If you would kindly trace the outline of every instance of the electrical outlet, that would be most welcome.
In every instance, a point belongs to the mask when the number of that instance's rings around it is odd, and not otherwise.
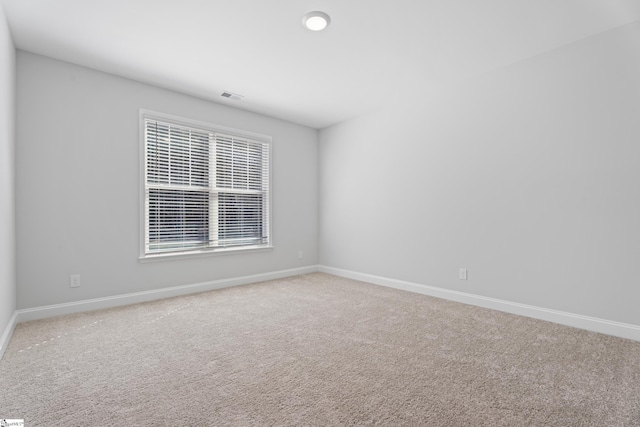
[[[303,259],[303,252],[304,251],[300,250],[298,252],[298,259]]]
[[[80,275],[71,275],[70,278],[70,287],[74,288],[75,287],[80,287]]]
[[[462,280],[466,280],[468,279],[468,275],[467,270],[466,268],[460,268],[459,271],[459,279]]]

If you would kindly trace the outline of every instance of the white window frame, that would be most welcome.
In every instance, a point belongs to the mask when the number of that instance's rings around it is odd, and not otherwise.
[[[140,223],[139,244],[139,260],[142,262],[171,259],[192,258],[217,255],[267,251],[273,249],[272,216],[272,209],[271,204],[272,196],[272,138],[269,136],[236,129],[148,110],[140,109],[139,114],[139,186],[140,192],[139,197],[140,201],[139,210]],[[268,171],[267,217],[263,224],[267,229],[267,244],[223,247],[211,247],[200,249],[189,249],[181,251],[153,253],[148,253],[146,245],[146,233],[147,227],[146,220],[147,156],[145,136],[145,119],[156,120],[182,126],[204,130],[208,132],[228,135],[234,137],[264,143],[268,146]]]

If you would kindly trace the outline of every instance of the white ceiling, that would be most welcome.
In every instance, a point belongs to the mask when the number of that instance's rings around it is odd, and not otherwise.
[[[0,0],[4,6],[16,47],[22,49],[244,109],[269,115],[316,128],[323,128],[375,108],[396,92],[411,96],[415,88],[437,87],[521,60],[633,21],[640,19],[640,1],[636,0]],[[332,22],[327,31],[316,33],[303,29],[301,17],[311,10],[323,10],[331,16]],[[245,96],[242,101],[231,101],[219,96],[225,90]]]

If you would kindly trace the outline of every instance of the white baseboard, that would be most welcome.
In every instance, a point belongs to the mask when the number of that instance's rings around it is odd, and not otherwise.
[[[351,271],[331,267],[314,265],[305,267],[193,284],[80,301],[18,310],[14,312],[7,326],[0,337],[0,360],[4,353],[17,323],[62,315],[126,305],[241,285],[305,274],[313,273],[318,271],[338,276],[445,299],[548,321],[587,330],[634,340],[640,342],[640,326],[586,316],[523,304],[425,285]]]
[[[319,266],[304,267],[259,274],[186,285],[126,294],[53,305],[17,310],[17,323],[22,322],[93,310],[109,308],[167,298],[241,285],[276,279],[292,276],[317,272]]]
[[[18,322],[17,319],[17,311],[15,311],[10,319],[8,324],[0,337],[0,360],[1,360],[13,334],[13,332]]]
[[[640,341],[640,325],[629,324],[555,310],[523,304],[441,288],[361,273],[320,265],[318,270],[325,273],[393,288],[431,296],[477,306],[493,309],[518,315],[549,321],[560,324],[619,337]]]

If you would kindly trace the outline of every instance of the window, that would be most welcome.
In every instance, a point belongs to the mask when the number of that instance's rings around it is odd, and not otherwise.
[[[143,142],[144,208],[142,257],[153,255],[190,253],[268,247],[270,243],[269,223],[269,170],[270,138],[148,112],[141,112],[141,130]]]

